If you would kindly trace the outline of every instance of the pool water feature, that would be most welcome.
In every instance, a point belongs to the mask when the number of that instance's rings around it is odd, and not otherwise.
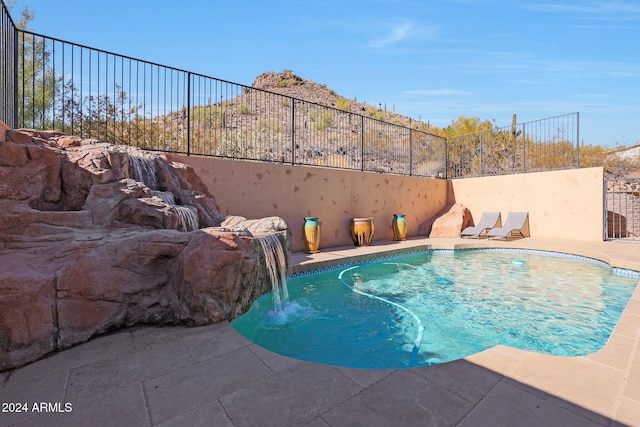
[[[346,265],[334,270],[288,278],[289,301],[279,316],[274,315],[271,297],[266,295],[256,301],[248,312],[232,322],[232,327],[257,344],[277,353],[303,360],[341,366],[365,368],[398,368],[436,364],[458,359],[500,344],[540,353],[564,356],[579,356],[595,352],[605,344],[637,284],[640,274],[618,275],[608,264],[584,258],[531,251],[464,250],[460,251],[424,251],[360,265]]]
[[[273,310],[270,312],[281,317],[285,315],[283,310],[290,304],[287,284],[286,271],[286,259],[284,251],[278,236],[274,234],[257,237],[257,239],[262,248],[265,261],[265,266],[272,286],[272,290],[271,294],[273,303]]]

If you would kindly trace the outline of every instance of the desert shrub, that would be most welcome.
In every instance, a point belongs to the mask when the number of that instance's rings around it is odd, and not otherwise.
[[[246,104],[241,104],[237,106],[237,112],[240,114],[250,114],[251,110],[251,109],[250,105]]]
[[[603,166],[607,158],[607,150],[603,147],[599,145],[592,146],[590,145],[582,145],[580,148],[580,167],[596,167]]]
[[[237,130],[226,135],[224,140],[216,147],[214,154],[218,156],[236,158],[251,158],[254,150],[254,142],[251,134],[238,130]]]
[[[371,107],[367,108],[366,113],[369,117],[379,120],[384,121],[386,117],[386,113],[383,111],[374,107]]]
[[[268,130],[276,133],[280,133],[282,129],[282,125],[280,121],[276,120],[270,120],[266,118],[262,117],[261,117],[258,122],[258,129],[263,130]]]
[[[349,112],[351,108],[351,101],[350,101],[343,97],[339,97],[336,102],[336,109],[344,111]]]
[[[331,126],[334,116],[333,111],[326,109],[322,109],[319,113],[315,112],[310,113],[310,118],[314,123],[314,129],[318,131],[322,131]]]
[[[226,113],[228,109],[227,103],[223,103],[218,105],[213,105],[195,106],[191,108],[191,118],[193,121],[197,121],[212,127],[223,127],[226,125],[225,121]]]
[[[283,71],[282,76],[278,76],[276,80],[277,85],[280,87],[285,87],[292,86],[297,84],[297,81],[294,74],[293,74],[292,70],[288,69]]]

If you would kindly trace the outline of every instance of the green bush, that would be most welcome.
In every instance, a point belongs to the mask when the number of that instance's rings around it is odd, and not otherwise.
[[[386,117],[386,113],[383,111],[374,107],[371,107],[367,108],[366,113],[368,116],[378,120],[384,121]]]
[[[344,111],[349,112],[351,108],[351,101],[350,101],[343,97],[339,97],[336,102],[336,106],[335,104],[336,109]]]
[[[296,76],[293,74],[292,70],[287,69],[283,71],[282,76],[278,76],[276,80],[277,85],[280,87],[285,87],[292,86],[297,84]]]
[[[314,123],[314,129],[318,131],[322,131],[331,126],[333,119],[334,115],[333,111],[327,109],[323,109],[318,113],[314,112],[310,113],[310,118]]]

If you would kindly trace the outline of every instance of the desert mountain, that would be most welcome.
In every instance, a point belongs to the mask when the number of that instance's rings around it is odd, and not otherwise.
[[[258,76],[253,83],[252,87],[314,103],[339,109],[345,111],[366,116],[400,125],[422,130],[428,130],[427,124],[419,122],[408,117],[387,110],[386,106],[375,106],[342,97],[326,85],[307,80],[295,74],[289,69],[282,72],[267,72]],[[432,133],[435,128],[431,128]]]

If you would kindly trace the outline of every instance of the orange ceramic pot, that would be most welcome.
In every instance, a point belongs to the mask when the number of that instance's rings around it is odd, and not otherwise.
[[[369,217],[370,218],[355,218],[351,219],[351,226],[350,228],[351,236],[355,246],[367,246],[371,244],[375,230],[373,218]]]

